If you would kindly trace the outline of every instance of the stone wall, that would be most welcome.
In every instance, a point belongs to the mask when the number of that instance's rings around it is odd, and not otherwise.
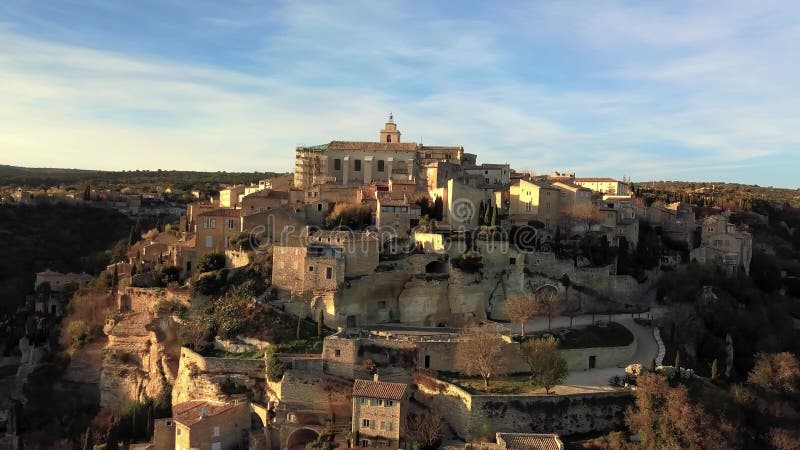
[[[468,440],[482,435],[487,426],[492,433],[507,432],[557,433],[561,435],[570,435],[586,433],[601,433],[623,426],[625,409],[632,403],[633,397],[631,391],[620,391],[586,394],[553,396],[539,395],[472,395],[452,384],[437,380],[430,385],[420,385],[416,398],[428,406],[440,412],[459,437]]]

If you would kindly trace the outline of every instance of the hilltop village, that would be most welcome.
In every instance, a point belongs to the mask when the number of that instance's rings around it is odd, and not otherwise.
[[[669,379],[690,380],[701,376],[679,364],[680,358],[700,358],[702,351],[687,345],[675,352],[678,333],[660,299],[658,280],[692,263],[727,276],[749,275],[754,244],[750,228],[727,211],[643,199],[628,179],[582,177],[574,173],[536,174],[514,170],[508,163],[481,161],[462,147],[405,142],[391,115],[372,142],[337,141],[295,148],[295,171],[250,185],[231,185],[211,197],[197,190],[177,223],[151,230],[136,230],[124,255],[94,280],[85,274],[40,272],[28,306],[36,315],[21,342],[13,406],[4,415],[9,442],[18,442],[16,418],[21,405],[48,408],[41,392],[29,387],[46,380],[39,369],[56,345],[36,335],[47,323],[60,322],[60,344],[70,353],[54,395],[81,391],[77,404],[100,405],[89,430],[77,430],[87,449],[123,445],[144,449],[275,449],[388,448],[563,449],[566,444],[600,436],[626,426],[626,411],[634,404],[637,378],[654,371]],[[735,372],[733,350],[740,343],[723,334],[714,370]],[[717,302],[719,293],[709,286],[700,295],[704,301]],[[23,204],[31,200],[21,188],[14,200]]]

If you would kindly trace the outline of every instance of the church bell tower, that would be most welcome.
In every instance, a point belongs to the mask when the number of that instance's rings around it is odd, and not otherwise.
[[[380,132],[380,142],[385,143],[399,143],[401,134],[396,125],[393,118],[393,114],[390,113],[388,120],[385,124],[384,128]]]

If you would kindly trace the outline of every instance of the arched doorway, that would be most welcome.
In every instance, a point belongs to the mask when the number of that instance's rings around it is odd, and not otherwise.
[[[304,450],[306,445],[307,444],[314,441],[319,438],[319,433],[309,428],[300,428],[291,433],[287,439],[286,450]]]

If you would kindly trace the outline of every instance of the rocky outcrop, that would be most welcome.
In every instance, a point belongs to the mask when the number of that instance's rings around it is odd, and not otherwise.
[[[173,404],[199,399],[226,401],[247,397],[258,403],[263,403],[264,399],[265,373],[265,365],[263,359],[238,359],[205,357],[187,348],[181,348],[179,366],[172,392],[172,400]]]
[[[108,337],[103,353],[102,372],[100,376],[100,403],[103,408],[116,409],[130,401],[145,402],[149,399],[156,399],[168,393],[175,380],[178,370],[179,347],[175,338],[176,322],[169,316],[157,317],[158,305],[165,301],[188,303],[188,294],[183,291],[172,291],[164,289],[129,288],[119,293],[118,301],[119,311],[116,317],[105,324],[104,331]]]

